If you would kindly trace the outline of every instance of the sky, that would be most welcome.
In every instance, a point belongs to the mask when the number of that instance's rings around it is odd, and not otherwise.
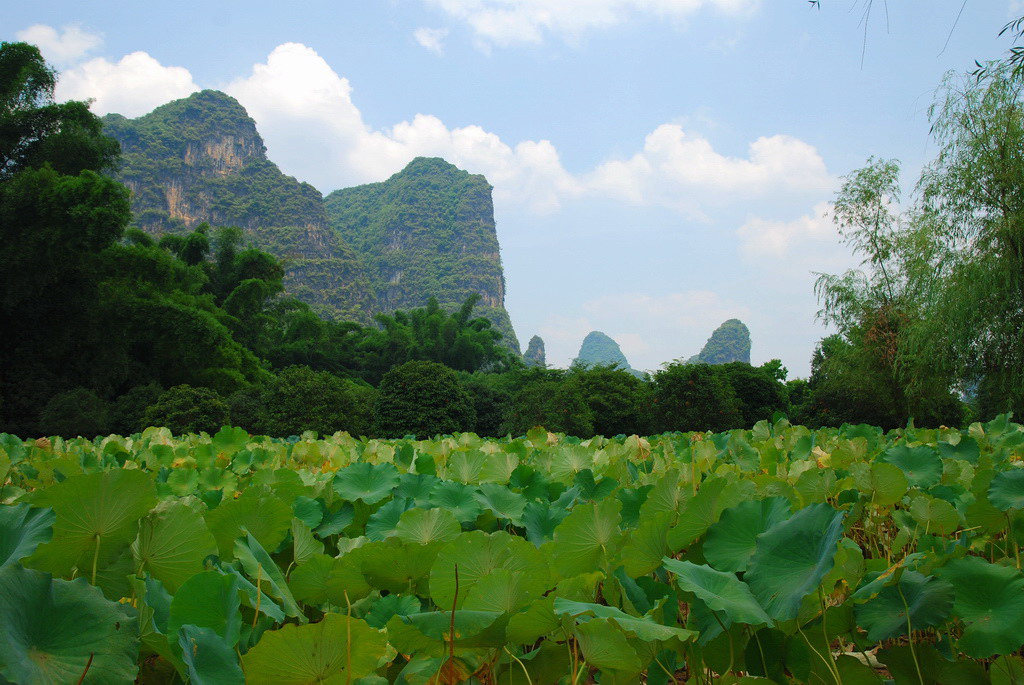
[[[840,272],[860,262],[843,244],[827,214],[842,177],[874,156],[901,160],[906,198],[936,149],[929,137],[928,109],[944,74],[1002,56],[1011,43],[997,34],[1007,20],[1024,13],[1024,0],[822,0],[817,10],[804,0],[328,0],[297,3],[178,0],[174,3],[34,0],[0,6],[0,40],[33,42],[60,72],[57,99],[91,99],[94,112],[139,116],[166,102],[209,87],[237,97],[256,122],[272,158],[283,171],[327,193],[337,188],[384,180],[418,155],[440,156],[494,185],[495,215],[506,280],[506,305],[522,346],[536,333],[545,340],[549,365],[567,365],[590,330],[602,330],[618,342],[634,368],[650,370],[697,353],[720,322],[738,317],[751,328],[753,364],[780,358],[794,377],[807,377],[815,342],[830,332],[816,318],[815,272]]]

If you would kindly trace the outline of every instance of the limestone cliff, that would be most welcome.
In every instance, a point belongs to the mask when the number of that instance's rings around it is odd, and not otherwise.
[[[640,372],[633,369],[617,343],[605,333],[598,331],[592,331],[585,337],[578,354],[573,363],[589,367],[601,365],[616,365],[622,369],[639,376]]]
[[[543,368],[546,367],[546,358],[545,347],[543,339],[536,335],[529,340],[527,349],[523,355],[523,359],[527,366],[535,366]]]
[[[690,363],[696,363],[719,364],[739,361],[750,364],[751,339],[749,330],[743,322],[737,319],[731,319],[726,321],[713,332],[701,352],[690,359]]]
[[[483,176],[470,174],[438,158],[416,158],[400,172],[383,182],[339,190],[328,195],[325,202],[331,224],[341,237],[357,251],[364,261],[376,296],[375,309],[386,312],[423,306],[433,295],[447,310],[456,308],[469,296],[475,292],[482,298],[474,314],[489,317],[503,334],[509,347],[519,353],[519,345],[504,306],[505,285],[494,219],[491,186]]]
[[[144,116],[130,120],[115,114],[104,118],[106,133],[120,141],[123,152],[122,166],[116,177],[131,189],[134,225],[151,234],[186,232],[204,221],[216,226],[239,226],[252,244],[280,258],[286,267],[286,291],[311,305],[321,316],[368,322],[375,308],[375,296],[359,255],[329,226],[320,191],[283,173],[266,157],[266,148],[254,122],[236,100],[218,91],[203,91],[181,100],[171,102]]]

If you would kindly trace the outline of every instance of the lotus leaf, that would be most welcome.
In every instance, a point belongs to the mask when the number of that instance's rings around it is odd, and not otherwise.
[[[1024,509],[1024,469],[1014,469],[996,474],[989,485],[988,498],[992,505],[1002,511],[1013,509]]]
[[[55,513],[47,508],[34,508],[26,503],[0,506],[0,569],[17,562],[21,559],[32,554],[39,544],[47,542],[51,539]]]
[[[246,682],[252,685],[307,685],[313,683],[328,685],[340,685],[371,674],[375,671],[387,648],[386,634],[371,627],[365,621],[330,612],[319,622],[300,626],[289,624],[278,630],[266,632],[260,641],[243,658]]]
[[[915,571],[904,571],[896,582],[881,589],[878,595],[864,604],[857,606],[855,610],[858,625],[868,631],[868,640],[877,641],[908,634],[908,630],[921,630],[941,624],[948,618],[953,605],[954,589],[947,581],[932,577],[927,577]]]
[[[55,580],[48,574],[11,565],[0,571],[0,678],[13,683],[53,684],[76,683],[103,685],[110,683],[129,683],[135,681],[139,648],[137,614],[130,606],[109,601],[103,597],[99,589],[91,586],[82,577],[73,581]]]
[[[772,625],[772,621],[755,599],[748,586],[733,573],[718,571],[706,565],[698,565],[691,562],[665,558],[664,562],[665,568],[676,576],[676,582],[682,590],[692,593],[704,603],[710,610],[724,613],[729,622],[753,625]]]
[[[826,503],[812,505],[797,512],[790,518],[773,526],[758,538],[755,551],[744,579],[767,614],[779,622],[796,618],[802,600],[806,595],[816,590],[824,577],[832,567],[839,539],[843,536],[842,523],[845,513],[833,509]]]
[[[393,490],[398,486],[400,477],[396,468],[390,464],[372,464],[365,462],[358,462],[350,465],[340,470],[335,474],[333,485],[335,492],[341,497],[350,501],[360,500],[368,504],[376,504],[392,494]]]
[[[964,630],[959,642],[960,650],[975,659],[1014,653],[1024,642],[1024,577],[1018,569],[990,563],[978,556],[952,560],[935,572],[942,578],[951,583],[955,591],[954,614],[964,621]]]
[[[790,503],[785,497],[772,497],[762,500],[749,500],[723,511],[719,520],[708,529],[703,549],[705,557],[711,566],[721,571],[741,572],[746,570],[754,553],[757,537],[777,523],[790,517]]]

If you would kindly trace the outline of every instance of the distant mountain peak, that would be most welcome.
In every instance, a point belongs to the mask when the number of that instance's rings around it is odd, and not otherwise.
[[[741,320],[733,318],[725,321],[714,331],[701,351],[689,360],[692,363],[722,364],[739,361],[750,364],[751,338],[749,330]]]
[[[579,352],[573,363],[578,363],[590,367],[594,366],[615,364],[626,370],[632,370],[630,365],[617,342],[601,331],[592,331],[584,338]]]

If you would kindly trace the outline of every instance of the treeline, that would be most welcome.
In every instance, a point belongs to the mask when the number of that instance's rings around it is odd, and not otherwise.
[[[863,270],[819,279],[823,317],[840,331],[818,345],[809,379],[788,381],[777,359],[762,366],[673,363],[643,380],[617,367],[528,368],[501,344],[502,336],[486,318],[474,317],[475,297],[450,313],[433,301],[423,308],[376,317],[376,326],[323,320],[305,304],[283,294],[283,266],[271,256],[243,244],[240,230],[202,225],[192,232],[159,238],[131,229],[127,189],[106,175],[118,164],[118,148],[83,102],[54,103],[55,76],[32,45],[3,42],[0,46],[0,260],[0,431],[22,435],[130,434],[150,424],[166,425],[178,432],[213,430],[226,423],[277,436],[342,431],[375,436],[428,435],[469,430],[488,437],[523,433],[534,425],[579,436],[738,428],[780,413],[812,426],[862,422],[892,428],[913,419],[920,425],[950,425],[1024,407],[1024,128],[1020,75],[993,68],[978,80],[950,83],[934,121],[943,151],[922,177],[919,202],[899,214],[898,165],[876,161],[848,177],[835,202],[835,218],[844,237],[864,259]]]

